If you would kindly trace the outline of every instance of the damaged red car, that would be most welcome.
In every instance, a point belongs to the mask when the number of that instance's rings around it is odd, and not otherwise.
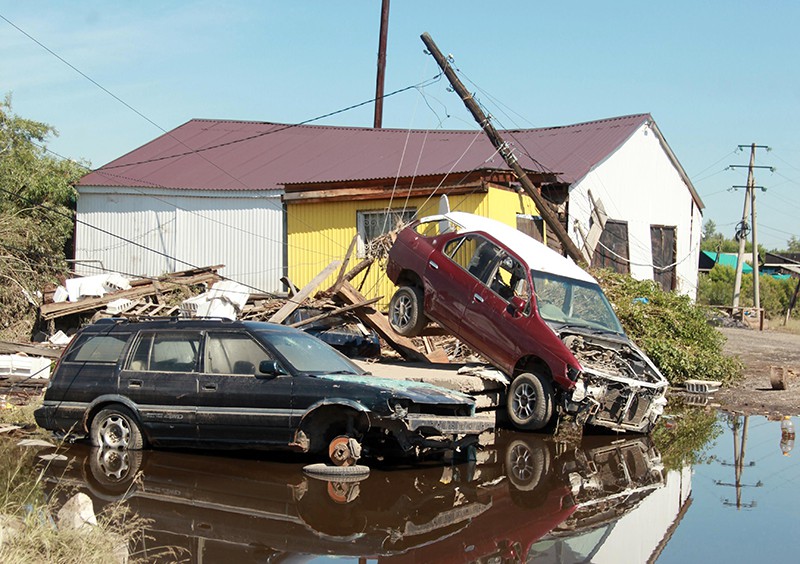
[[[463,212],[452,212],[415,221],[400,232],[388,256],[387,275],[398,287],[391,300],[389,318],[394,330],[405,336],[421,335],[429,321],[434,321],[487,358],[509,378],[505,407],[513,426],[525,430],[536,430],[549,426],[561,412],[574,415],[578,423],[595,425],[619,431],[649,432],[664,409],[668,382],[650,359],[627,337],[612,307],[596,280],[572,261],[512,227],[490,219]]]

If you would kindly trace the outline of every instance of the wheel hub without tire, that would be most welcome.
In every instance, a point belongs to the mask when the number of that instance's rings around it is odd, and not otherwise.
[[[344,435],[336,437],[332,440],[329,446],[329,456],[332,462],[337,466],[350,466],[355,465],[360,455],[360,445],[353,439]]]

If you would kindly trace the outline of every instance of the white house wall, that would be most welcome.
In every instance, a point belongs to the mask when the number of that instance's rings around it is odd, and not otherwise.
[[[573,241],[582,241],[574,226],[574,220],[579,220],[584,232],[588,232],[591,209],[588,196],[590,190],[594,198],[602,201],[609,219],[627,222],[629,242],[630,273],[636,279],[653,279],[653,266],[650,229],[651,225],[675,226],[677,242],[677,292],[694,297],[696,293],[700,238],[702,229],[702,215],[694,201],[688,187],[663,148],[657,135],[647,124],[643,124],[625,143],[575,184],[570,191],[569,204],[570,222],[568,228]]]
[[[76,272],[80,274],[97,274],[100,268],[136,276],[156,276],[170,272],[223,264],[222,275],[260,291],[275,292],[281,289],[280,278],[284,272],[284,226],[280,191],[213,192],[181,190],[80,187],[77,209],[76,242]]]

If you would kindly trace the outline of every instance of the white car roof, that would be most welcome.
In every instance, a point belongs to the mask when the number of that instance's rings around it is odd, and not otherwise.
[[[597,280],[576,264],[572,259],[561,255],[524,233],[501,222],[481,216],[464,212],[450,212],[445,214],[422,218],[420,221],[424,223],[446,219],[459,227],[458,232],[462,233],[477,232],[487,233],[507,247],[512,250],[534,270],[592,283],[597,284]]]

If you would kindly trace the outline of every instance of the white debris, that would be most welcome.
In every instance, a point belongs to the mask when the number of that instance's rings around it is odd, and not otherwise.
[[[226,280],[215,283],[210,290],[200,295],[185,300],[181,305],[181,312],[186,317],[214,317],[235,320],[248,300],[250,295],[246,287],[231,280]]]
[[[716,392],[721,387],[722,383],[721,381],[687,380],[684,383],[686,390],[691,393],[704,393],[708,394]]]
[[[37,378],[48,379],[50,376],[51,362],[50,358],[23,355],[17,354],[5,354],[0,356],[0,375],[5,376],[17,376],[31,378]]]
[[[33,447],[52,448],[56,448],[56,445],[52,443],[39,439],[23,439],[18,442],[16,446]]]
[[[109,302],[106,306],[106,311],[111,314],[119,314],[124,312],[132,308],[136,303],[130,299],[120,298]]]
[[[96,526],[97,522],[93,507],[93,503],[91,499],[87,494],[81,492],[76,494],[67,501],[58,512],[58,527],[62,530],[79,530],[88,526]]]
[[[506,375],[500,371],[496,369],[483,366],[464,366],[458,369],[457,373],[475,376],[487,380],[496,382],[507,385],[511,383]]]
[[[65,284],[68,295],[69,302],[76,302],[85,297],[101,297],[107,293],[130,289],[131,287],[129,280],[123,276],[115,273],[108,273],[90,276],[73,278],[66,280]]]
[[[64,286],[59,285],[56,289],[53,296],[53,303],[62,303],[67,301],[69,297],[69,294],[67,290]]]
[[[67,335],[60,330],[48,338],[48,342],[55,345],[66,345],[70,342],[72,338]]]

